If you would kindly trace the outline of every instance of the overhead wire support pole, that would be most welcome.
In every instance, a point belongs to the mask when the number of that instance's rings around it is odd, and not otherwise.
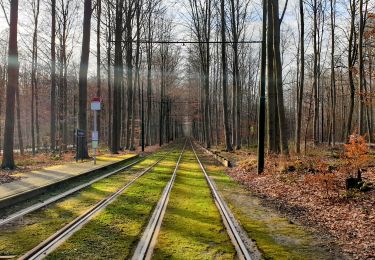
[[[265,159],[265,138],[266,116],[266,110],[265,106],[266,104],[265,100],[266,76],[266,38],[267,34],[266,30],[267,22],[267,10],[266,8],[267,4],[266,0],[263,0],[263,19],[262,38],[261,61],[261,76],[259,90],[259,95],[258,128],[258,165],[257,169],[259,174],[263,173],[264,169]]]

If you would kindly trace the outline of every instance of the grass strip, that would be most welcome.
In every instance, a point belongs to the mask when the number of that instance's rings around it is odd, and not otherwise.
[[[163,155],[164,151],[160,151],[131,168],[130,170],[121,172],[110,177],[102,180],[81,191],[39,210],[32,213],[28,214],[18,221],[4,226],[0,227],[0,256],[14,255],[18,256],[23,254],[30,250],[54,233],[73,220],[92,206],[109,195],[117,190],[126,183],[133,179],[136,173],[150,165]]]
[[[184,154],[178,171],[164,218],[155,248],[153,259],[233,259],[236,254],[235,249],[230,239],[222,222],[220,214],[214,202],[209,188],[199,166],[191,149],[189,149]]]
[[[139,179],[114,202],[106,208],[84,227],[76,233],[55,251],[46,258],[49,259],[122,259],[131,257],[134,249],[138,242],[154,208],[155,207],[166,184],[170,178],[176,163],[180,151],[176,150],[146,175]]]

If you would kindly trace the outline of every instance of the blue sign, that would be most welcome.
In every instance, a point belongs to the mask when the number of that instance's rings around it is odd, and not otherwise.
[[[76,133],[77,137],[85,137],[86,136],[85,131],[84,131],[80,129],[76,129]]]

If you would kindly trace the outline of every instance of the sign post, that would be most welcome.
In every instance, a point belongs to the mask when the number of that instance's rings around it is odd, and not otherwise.
[[[94,156],[94,164],[96,164],[96,150],[98,146],[99,140],[99,133],[97,127],[97,111],[101,110],[101,101],[99,97],[96,97],[92,99],[91,104],[91,110],[93,110],[94,114],[93,126],[92,139],[92,145]]]
[[[80,129],[76,129],[75,133],[76,137],[76,162],[78,162],[78,158],[81,158],[81,161],[83,161],[83,157],[81,153],[79,152],[83,150],[82,148],[83,144],[83,140],[85,136],[85,132],[84,131]]]

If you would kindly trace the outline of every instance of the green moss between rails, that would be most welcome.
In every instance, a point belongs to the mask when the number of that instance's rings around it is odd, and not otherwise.
[[[325,247],[324,242],[316,238],[312,233],[297,225],[289,222],[287,218],[281,217],[274,211],[264,207],[260,204],[261,202],[248,191],[225,174],[223,168],[216,165],[205,160],[205,165],[209,173],[237,219],[241,224],[251,239],[255,241],[258,248],[265,259],[334,259],[335,257],[329,253],[329,250]]]
[[[167,208],[154,252],[153,259],[233,259],[236,253],[229,237],[227,234],[219,213],[212,198],[211,193],[192,151],[186,151],[182,159],[173,188],[170,195],[170,199]]]
[[[165,186],[171,176],[179,153],[175,153],[167,157],[169,158],[162,162],[149,173],[137,181],[114,202],[105,209],[90,222],[76,233],[54,252],[47,257],[47,259],[119,259],[130,258],[135,247],[142,234],[143,230],[147,224],[153,209],[156,205]]]
[[[153,163],[157,160],[158,156],[153,156],[130,168],[130,170],[119,173],[98,182],[89,187],[62,200],[27,215],[17,222],[0,227],[0,256],[21,255],[27,252],[85,211],[93,205],[118,189],[133,178],[135,173]],[[159,155],[163,154],[160,152],[154,155]]]

